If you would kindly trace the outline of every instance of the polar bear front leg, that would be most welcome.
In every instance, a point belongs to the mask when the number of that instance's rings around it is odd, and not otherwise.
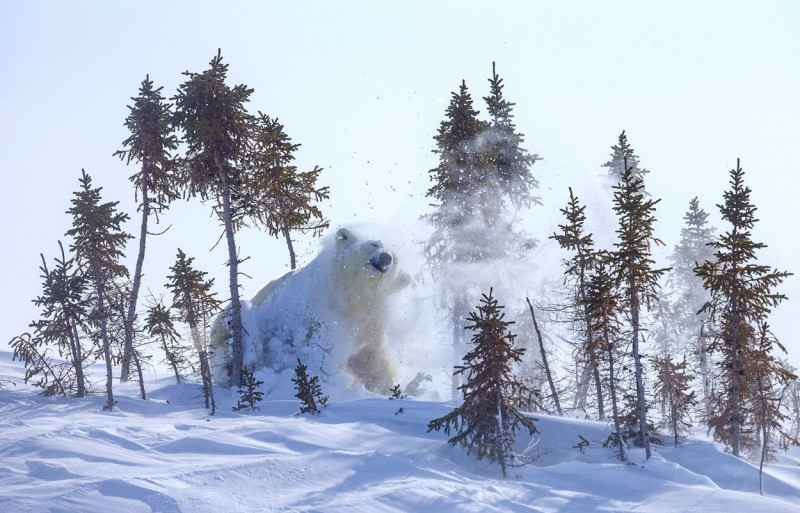
[[[355,379],[357,383],[362,383],[368,391],[378,394],[388,394],[392,388],[397,384],[396,370],[393,364],[384,351],[382,347],[375,347],[369,346],[363,348],[349,357],[346,363],[347,370]]]

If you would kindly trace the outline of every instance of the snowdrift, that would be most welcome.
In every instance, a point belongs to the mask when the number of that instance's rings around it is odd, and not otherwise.
[[[518,438],[518,451],[527,451],[532,463],[511,469],[505,480],[496,466],[467,455],[461,447],[451,447],[442,433],[426,431],[427,422],[452,408],[452,404],[405,399],[396,400],[370,395],[333,403],[317,416],[297,416],[299,401],[266,397],[259,410],[245,414],[231,411],[239,396],[233,390],[217,389],[218,414],[212,417],[201,405],[198,385],[173,385],[170,379],[153,377],[148,383],[149,401],[137,400],[135,387],[117,385],[118,406],[112,413],[102,412],[103,395],[79,399],[41,397],[36,390],[20,383],[23,368],[6,353],[0,353],[0,378],[19,382],[0,389],[0,512],[228,512],[251,511],[356,512],[726,512],[800,512],[800,472],[795,453],[781,454],[781,461],[768,465],[765,481],[766,497],[758,495],[758,468],[724,453],[708,441],[691,441],[680,448],[658,447],[648,462],[639,450],[630,451],[635,465],[623,465],[601,443],[610,432],[604,423],[538,416],[539,436]],[[582,436],[591,442],[583,451],[575,447]]]

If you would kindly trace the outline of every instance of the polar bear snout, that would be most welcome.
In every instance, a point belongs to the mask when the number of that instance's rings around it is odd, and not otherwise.
[[[372,267],[377,271],[383,274],[387,272],[390,268],[393,262],[393,258],[389,252],[383,251],[376,254],[371,258],[369,262]]]

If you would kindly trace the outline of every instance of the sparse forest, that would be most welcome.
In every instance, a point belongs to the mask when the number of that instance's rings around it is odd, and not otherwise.
[[[451,352],[449,394],[459,403],[450,413],[429,423],[428,430],[444,430],[450,440],[501,466],[503,474],[519,460],[512,447],[518,430],[537,431],[532,414],[555,414],[609,422],[612,435],[604,442],[624,462],[631,447],[642,447],[649,459],[652,444],[680,444],[693,428],[704,426],[735,456],[752,459],[800,439],[800,403],[795,372],[785,360],[786,349],[770,329],[769,314],[786,299],[779,287],[790,274],[760,262],[753,232],[757,219],[744,172],[738,160],[724,189],[721,170],[708,170],[720,176],[720,226],[715,228],[696,197],[689,199],[681,235],[664,263],[656,252],[669,243],[656,230],[658,199],[645,186],[646,179],[669,170],[645,170],[625,131],[611,147],[610,159],[585,173],[605,173],[608,213],[617,222],[614,243],[601,248],[590,231],[592,209],[569,188],[555,192],[565,200],[561,221],[544,243],[523,232],[520,218],[539,215],[545,207],[537,196],[537,153],[529,151],[514,122],[514,104],[506,98],[503,80],[493,64],[482,118],[464,80],[452,94],[431,146],[438,164],[427,172],[432,184],[423,192],[432,203],[422,218],[431,231],[418,248],[426,264],[420,275],[441,315],[439,327]],[[105,364],[105,409],[114,409],[114,367],[121,381],[139,380],[142,399],[147,399],[142,369],[157,355],[178,383],[196,382],[212,415],[216,409],[208,349],[210,322],[225,306],[231,385],[243,391],[242,408],[255,409],[262,396],[252,369],[243,368],[244,335],[239,266],[246,259],[237,243],[237,232],[248,226],[285,241],[290,269],[298,267],[292,236],[299,231],[321,236],[331,225],[319,206],[331,193],[320,181],[323,168],[300,171],[294,163],[300,144],[293,142],[276,116],[248,111],[253,88],[231,83],[220,51],[202,72],[184,72],[185,80],[170,98],[147,75],[123,122],[131,134],[114,154],[136,168],[130,178],[141,218],[138,239],[123,229],[130,216],[105,197],[83,170],[68,213],[72,223],[54,258],[41,254],[42,293],[32,299],[42,314],[10,343],[15,357],[25,364],[25,380],[49,395],[82,397],[97,392],[86,368],[96,363]],[[214,271],[195,269],[192,258],[177,248],[174,264],[157,263],[167,295],[140,297],[146,246],[159,240],[148,229],[151,216],[168,217],[170,204],[182,199],[210,206],[227,250],[227,295],[219,299],[212,291]],[[545,290],[514,290],[513,276],[495,284],[500,261],[524,261],[536,273],[535,248],[557,243],[562,271],[555,286]],[[326,403],[318,381],[298,358],[296,380],[302,413],[318,413]],[[137,253],[133,273],[122,262],[134,239]],[[510,290],[532,303],[508,304]]]

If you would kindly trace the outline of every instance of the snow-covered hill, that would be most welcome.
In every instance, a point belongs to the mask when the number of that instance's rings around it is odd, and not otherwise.
[[[0,379],[13,379],[19,383],[0,390],[0,512],[46,512],[213,512],[280,511],[325,512],[582,512],[602,511],[671,512],[800,512],[800,468],[791,454],[768,466],[764,498],[758,494],[758,468],[723,453],[707,441],[693,441],[680,448],[659,447],[648,462],[638,450],[630,451],[636,465],[620,465],[610,450],[600,446],[609,431],[604,423],[539,416],[540,436],[518,438],[520,452],[527,448],[536,461],[526,466],[514,468],[504,480],[498,467],[466,455],[461,447],[451,447],[442,433],[426,432],[426,422],[445,413],[452,405],[407,399],[397,401],[374,396],[333,403],[319,416],[296,416],[298,401],[267,398],[256,413],[244,414],[230,410],[238,398],[236,392],[217,389],[218,414],[212,417],[201,407],[197,385],[174,385],[168,377],[148,381],[149,401],[137,400],[135,387],[117,386],[118,407],[111,413],[100,411],[105,397],[95,396],[84,399],[46,398],[19,382],[23,368],[6,353],[0,353]],[[583,452],[575,448],[582,435],[592,443]]]

